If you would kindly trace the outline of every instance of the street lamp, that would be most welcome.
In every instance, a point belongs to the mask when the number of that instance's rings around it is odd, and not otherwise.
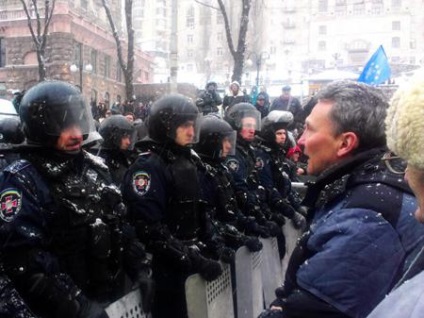
[[[81,93],[83,92],[83,70],[90,72],[93,70],[93,66],[90,64],[88,64],[84,66],[83,61],[83,49],[82,44],[79,44],[79,58],[78,65],[74,64],[73,63],[70,67],[70,71],[74,73],[78,71],[79,71],[79,85]]]
[[[258,54],[254,52],[253,52],[249,55],[254,57],[254,61],[250,60],[250,63],[248,64],[253,64],[253,62],[256,66],[256,87],[259,87],[259,81],[260,77],[259,77],[262,64],[263,60],[266,60],[270,58],[269,53],[265,52],[262,52]]]

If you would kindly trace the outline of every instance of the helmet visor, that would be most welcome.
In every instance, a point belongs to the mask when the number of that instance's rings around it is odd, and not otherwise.
[[[252,128],[256,130],[257,132],[261,130],[261,114],[259,111],[253,110],[239,110],[237,114],[235,120],[235,124],[239,131],[243,128]]]
[[[175,141],[178,145],[183,146],[187,146],[195,144],[199,141],[200,130],[202,117],[202,113],[195,113],[189,114],[185,113],[183,114],[176,114],[173,121],[174,129],[171,128],[169,137]]]
[[[72,95],[67,97],[67,100],[62,103],[58,103],[54,105],[49,105],[49,107],[39,107],[39,114],[33,114],[39,117],[39,120],[44,121],[45,133],[54,136],[59,136],[62,131],[70,127],[76,126],[80,128],[82,135],[88,135],[93,130],[94,126],[91,111],[86,105],[82,97],[77,95]]]
[[[220,153],[220,157],[224,159],[225,158],[230,155],[231,156],[235,155],[236,145],[237,135],[237,131],[234,131],[230,132],[224,133],[221,140],[222,146]]]

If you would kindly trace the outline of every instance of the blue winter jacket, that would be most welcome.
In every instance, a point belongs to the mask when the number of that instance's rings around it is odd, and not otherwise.
[[[416,202],[403,180],[403,176],[398,176],[390,173],[381,160],[382,150],[376,150],[360,155],[327,172],[310,187],[304,202],[314,206],[315,213],[309,230],[300,240],[298,245],[293,253],[287,273],[284,289],[284,317],[366,317],[385,296],[399,279],[406,266],[416,255],[424,242],[424,226],[418,223],[414,218]],[[320,307],[317,303],[325,304]]]

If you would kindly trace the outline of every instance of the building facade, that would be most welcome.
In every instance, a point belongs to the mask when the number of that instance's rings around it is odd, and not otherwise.
[[[81,87],[83,93],[87,100],[111,102],[124,98],[125,94],[123,75],[117,59],[116,45],[101,1],[89,0],[56,0],[54,13],[49,29],[45,56],[46,72],[47,78],[67,81]],[[34,85],[38,80],[38,66],[35,46],[28,27],[28,19],[19,0],[3,0],[4,5],[0,8],[0,95],[4,95],[13,90],[24,90]],[[153,80],[152,58],[140,50],[135,51],[134,83],[149,83]],[[111,2],[112,13],[117,26],[121,25],[121,5],[119,0]],[[37,23],[34,11],[30,8],[32,15],[32,23]],[[125,42],[121,45],[125,48]],[[44,21],[43,16],[40,21]]]
[[[390,61],[394,76],[424,64],[424,19],[423,0],[268,0],[252,0],[246,48],[245,74],[243,78],[244,85],[249,86],[255,84],[258,76],[259,83],[269,85],[282,82],[300,83],[312,75],[328,69],[339,69],[359,73],[366,62],[379,45],[383,45]],[[190,0],[137,0],[145,3],[142,21],[142,31],[139,42],[151,45],[151,50],[164,57],[163,63],[166,67],[169,45],[166,41],[170,38],[172,13],[171,8],[172,1],[178,1],[178,81],[194,83],[201,87],[207,80],[215,80],[224,85],[230,80],[233,64],[233,59],[229,52],[222,15],[215,0],[194,1]],[[230,23],[233,42],[237,43],[241,1],[225,0],[225,4]],[[154,29],[157,25],[161,25],[160,34]],[[159,24],[159,17],[164,20]]]

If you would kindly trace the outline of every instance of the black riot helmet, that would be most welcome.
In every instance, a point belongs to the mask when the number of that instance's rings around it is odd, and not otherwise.
[[[122,138],[126,136],[133,137],[134,127],[128,120],[125,116],[121,115],[112,115],[102,121],[100,125],[99,132],[103,139],[102,148],[111,149],[120,149],[121,143]]]
[[[205,115],[200,122],[200,129],[199,140],[195,147],[196,152],[203,158],[209,158],[218,161],[223,158],[223,141],[226,140],[231,146],[224,155],[234,155],[236,140],[236,131],[225,121],[215,115]]]
[[[290,111],[277,110],[273,110],[265,117],[262,120],[260,136],[264,139],[271,142],[275,140],[275,131],[282,129],[287,129],[288,125],[290,125],[293,121],[293,115]]]
[[[174,142],[176,137],[176,129],[188,121],[194,121],[195,129],[196,130],[198,129],[197,120],[198,122],[199,113],[198,109],[189,98],[179,94],[171,94],[162,97],[154,102],[150,110],[150,114],[147,121],[148,133],[149,138],[159,143],[164,143],[170,141]],[[197,142],[198,134],[195,130],[195,139],[193,143]]]
[[[237,131],[240,131],[242,127],[242,122],[243,118],[250,117],[254,118],[256,122],[255,130],[260,132],[261,126],[261,114],[251,103],[242,102],[235,105],[229,108],[225,114],[224,118],[231,126],[231,127]]]
[[[27,138],[28,143],[51,146],[55,143],[63,130],[76,125],[80,128],[84,139],[88,136],[93,119],[91,111],[84,101],[82,96],[78,88],[68,83],[60,81],[44,81],[34,86],[26,92],[22,99],[20,106],[20,116],[24,132]]]
[[[20,121],[18,117],[8,117],[0,119],[0,143],[5,143],[18,144],[23,142],[25,138],[22,130]]]

